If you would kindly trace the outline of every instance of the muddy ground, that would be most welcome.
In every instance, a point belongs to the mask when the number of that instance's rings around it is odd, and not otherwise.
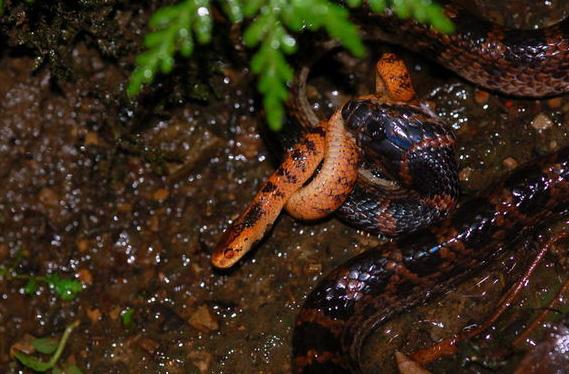
[[[25,345],[26,336],[60,336],[67,325],[78,320],[81,325],[73,331],[59,363],[75,363],[83,372],[104,373],[150,372],[155,373],[289,373],[293,321],[305,297],[321,276],[357,253],[382,242],[333,218],[310,224],[295,221],[283,214],[266,240],[231,272],[215,272],[209,264],[211,251],[223,231],[243,208],[263,179],[274,169],[279,153],[275,138],[267,129],[252,74],[247,70],[248,52],[224,38],[215,38],[211,47],[198,49],[192,60],[178,60],[174,73],[156,83],[134,102],[125,98],[125,85],[144,36],[148,15],[160,5],[153,1],[132,5],[111,1],[54,2],[30,4],[8,1],[0,23],[0,266],[7,270],[0,280],[0,372],[15,373],[27,370],[10,355],[14,344]],[[355,93],[368,91],[373,83],[369,73],[375,57],[387,49],[402,54],[411,68],[420,96],[429,102],[457,133],[461,183],[465,199],[490,188],[494,182],[537,156],[555,151],[569,143],[569,97],[535,100],[512,99],[486,93],[437,66],[400,48],[373,44],[367,59],[358,61],[341,52],[332,67],[322,67],[311,81],[308,93],[322,117]],[[409,353],[482,321],[494,308],[505,291],[519,277],[547,236],[564,228],[561,217],[524,240],[482,272],[427,305],[405,313],[382,328],[369,345],[368,371],[377,373],[379,365],[392,365],[394,347]],[[514,347],[511,343],[554,298],[566,279],[565,245],[559,245],[543,261],[522,294],[502,319],[481,337],[463,344],[459,354],[436,363],[432,371],[510,372],[543,336],[549,325],[564,318],[566,292],[538,328]],[[44,283],[26,294],[27,277],[51,274],[81,281],[83,290],[71,301],[63,301]],[[229,34],[228,25],[220,21],[217,35]],[[123,318],[132,312],[132,321]]]

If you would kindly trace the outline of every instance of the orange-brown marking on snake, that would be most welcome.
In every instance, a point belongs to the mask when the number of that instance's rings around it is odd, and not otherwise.
[[[299,220],[315,220],[325,217],[337,209],[345,200],[356,182],[358,174],[359,151],[353,138],[344,128],[341,112],[337,110],[328,122],[325,155],[321,169],[311,182],[292,195],[285,207],[288,214]]]
[[[214,250],[212,257],[212,264],[218,268],[229,268],[251,249],[255,242],[259,241],[277,218],[285,204],[292,194],[300,188],[303,184],[314,172],[320,163],[324,155],[325,137],[325,126],[322,125],[306,133],[301,141],[286,153],[282,163],[260,188],[253,200],[224,234]]]
[[[416,94],[412,84],[411,78],[409,72],[404,63],[399,57],[392,53],[385,53],[377,63],[376,66],[376,93],[383,93],[388,101],[399,102],[410,102],[415,99]]]

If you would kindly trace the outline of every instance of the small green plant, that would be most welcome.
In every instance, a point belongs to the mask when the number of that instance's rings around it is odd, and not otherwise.
[[[120,315],[123,326],[128,329],[134,326],[134,314],[135,310],[129,307],[127,307],[127,308],[121,311]]]
[[[32,295],[36,293],[40,284],[42,283],[47,284],[49,289],[63,301],[73,301],[82,290],[82,285],[79,280],[64,278],[57,274],[52,274],[45,276],[40,276],[24,274],[17,274],[13,268],[0,267],[0,277],[9,280],[14,279],[27,281],[23,289],[24,293],[28,295]]]
[[[241,22],[245,19],[251,20],[243,34],[243,41],[247,47],[258,47],[251,60],[251,70],[258,75],[258,89],[263,95],[263,102],[269,126],[273,130],[280,129],[284,115],[283,105],[288,95],[287,84],[292,80],[294,72],[285,57],[297,51],[297,43],[294,34],[306,29],[312,31],[323,29],[332,37],[338,40],[352,53],[357,56],[363,55],[364,48],[356,26],[349,20],[349,10],[329,0],[219,0],[218,3],[223,11],[232,22]],[[140,93],[143,86],[152,82],[158,72],[167,73],[172,71],[174,64],[174,57],[177,52],[186,57],[190,56],[194,49],[194,36],[198,43],[203,44],[210,42],[212,29],[212,7],[211,0],[183,0],[178,3],[160,8],[150,19],[149,26],[153,31],[146,35],[144,43],[148,49],[137,57],[135,70],[132,74],[127,90],[128,95],[132,97]],[[428,0],[368,0],[367,3],[373,12],[383,12],[387,6],[402,18],[412,17],[421,22],[427,23],[443,32],[449,33],[453,31],[453,24],[444,14],[442,8]],[[362,5],[362,0],[345,0],[348,7],[358,7]]]
[[[56,366],[62,354],[71,332],[79,325],[79,321],[76,321],[67,326],[59,341],[50,337],[40,338],[36,338],[32,340],[31,344],[35,351],[41,354],[52,356],[46,362],[36,356],[19,351],[15,351],[13,354],[16,359],[23,365],[28,368],[37,372],[44,372],[51,370],[51,374],[59,374],[63,373],[68,374],[81,374],[82,372],[78,367],[72,364],[62,365]]]

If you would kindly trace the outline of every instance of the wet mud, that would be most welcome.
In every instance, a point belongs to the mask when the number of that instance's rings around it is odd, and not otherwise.
[[[294,319],[304,299],[321,276],[355,254],[381,244],[382,240],[349,227],[333,217],[314,223],[297,222],[282,214],[268,237],[232,271],[216,272],[210,265],[211,252],[221,234],[251,198],[264,178],[273,171],[280,154],[279,137],[267,130],[253,76],[248,70],[246,50],[223,39],[196,51],[196,59],[179,61],[173,74],[162,78],[135,101],[127,100],[124,90],[136,53],[140,51],[147,17],[159,4],[150,1],[147,8],[102,1],[74,7],[60,3],[52,9],[54,19],[40,16],[23,3],[8,3],[0,31],[0,266],[11,273],[0,278],[0,372],[15,373],[26,370],[13,357],[10,350],[28,336],[60,336],[67,325],[79,320],[60,361],[75,363],[83,372],[104,373],[285,373],[290,371],[291,337]],[[411,70],[419,94],[456,132],[463,199],[474,196],[525,163],[569,144],[569,96],[534,101],[503,97],[479,89],[439,67],[400,48],[371,43],[368,58],[359,61],[340,51],[312,75],[307,92],[319,115],[326,116],[353,94],[369,92],[373,86],[372,64],[382,51],[390,50],[402,54]],[[546,238],[565,228],[563,220],[545,224],[486,269],[428,304],[404,313],[385,326],[369,344],[368,372],[379,372],[378,365],[393,365],[392,349],[411,352],[482,321],[524,270]],[[464,343],[458,355],[436,363],[432,371],[511,372],[534,345],[549,335],[541,327],[514,348],[511,343],[554,298],[566,279],[566,247],[561,243],[545,259],[515,304],[486,335]],[[33,276],[57,275],[82,282],[82,291],[71,301],[63,301],[45,283],[26,293],[26,279],[15,275]],[[546,327],[563,319],[568,307],[561,301],[541,324]],[[220,32],[229,33],[229,27],[221,21]]]

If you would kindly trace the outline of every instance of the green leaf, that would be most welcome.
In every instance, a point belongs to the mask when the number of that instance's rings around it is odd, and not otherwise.
[[[54,367],[60,358],[62,354],[68,339],[72,331],[81,323],[77,320],[67,326],[60,340],[57,344],[56,349],[48,362],[45,362],[33,356],[18,351],[14,353],[14,355],[18,361],[19,361],[25,366],[35,371],[40,372],[44,372]]]
[[[277,22],[271,14],[267,14],[257,17],[253,22],[245,31],[243,35],[243,41],[246,46],[251,47],[256,46],[262,39],[267,33],[270,28]]]
[[[431,4],[431,6],[427,8],[426,12],[427,16],[427,20],[437,29],[442,32],[448,34],[453,33],[455,28],[453,23],[444,13],[442,8],[436,4]]]
[[[24,287],[24,293],[27,295],[32,295],[36,293],[38,288],[38,283],[36,278],[34,277],[30,277],[26,283],[26,284]]]
[[[172,56],[168,54],[163,54],[165,55],[160,56],[160,70],[162,73],[166,73],[166,74],[171,72],[173,68],[175,60]]]
[[[80,370],[80,368],[75,365],[71,364],[65,366],[63,372],[63,374],[83,374],[82,370]]]
[[[281,50],[286,54],[293,54],[296,50],[296,41],[294,37],[287,33],[285,29],[279,24],[274,31],[274,38],[277,42]]]
[[[252,16],[257,13],[260,9],[265,3],[266,0],[246,0],[244,1],[243,14],[246,16]]]
[[[184,57],[188,57],[192,54],[194,45],[193,42],[191,35],[186,36],[188,37],[181,38],[180,44],[179,46],[180,52]]]
[[[120,315],[123,326],[127,328],[131,328],[134,324],[134,309],[131,308],[127,308],[122,311]]]
[[[145,36],[144,41],[144,45],[149,48],[151,48],[162,45],[166,36],[164,31],[158,31],[150,33],[149,33]]]
[[[264,106],[266,113],[268,123],[270,130],[277,131],[281,130],[284,116],[284,111],[282,103],[274,98],[273,96],[267,95],[264,100]]]
[[[173,5],[175,6],[166,6],[161,8],[154,13],[151,17],[149,21],[149,26],[154,29],[157,29],[165,27],[173,21],[178,16],[180,11],[179,6]]]
[[[363,56],[365,49],[355,25],[348,18],[349,15],[346,10],[337,5],[330,5],[329,14],[325,21],[325,27],[328,33],[339,40],[345,47],[349,49],[352,54],[359,57]]]
[[[239,0],[222,0],[221,5],[225,13],[228,17],[232,23],[240,23],[243,19],[243,12]]]
[[[14,353],[15,358],[26,367],[38,372],[44,372],[52,368],[54,364],[50,362],[45,362],[31,355],[26,354],[18,351]]]
[[[386,5],[386,0],[368,0],[368,5],[369,5],[371,10],[374,12],[378,13],[384,11],[385,8],[387,4]]]
[[[140,93],[144,84],[152,82],[158,71],[166,74],[171,72],[175,63],[174,56],[177,52],[186,57],[192,54],[194,45],[193,40],[194,33],[198,43],[207,43],[211,40],[212,24],[212,19],[210,5],[210,0],[184,0],[179,3],[162,7],[150,18],[149,27],[154,30],[145,37],[145,45],[148,49],[135,59],[136,66],[130,78],[127,88],[128,97],[132,97]],[[233,0],[233,6],[239,3]]]
[[[345,1],[348,6],[353,8],[361,5],[361,0],[347,0]]]
[[[393,8],[394,12],[401,18],[405,19],[410,17],[411,15],[411,11],[412,7],[410,1],[394,1]]]
[[[211,10],[208,5],[208,2],[202,2],[198,6],[196,11],[196,15],[194,29],[197,38],[199,43],[204,44],[209,42],[211,38],[212,23],[211,14]]]
[[[36,350],[41,353],[46,354],[51,354],[55,352],[58,346],[59,342],[55,339],[51,337],[46,337],[42,338],[38,338],[34,339],[31,343],[35,350]]]
[[[258,75],[258,89],[263,95],[263,102],[269,125],[273,130],[281,127],[284,114],[283,104],[288,94],[287,84],[292,80],[293,71],[284,56],[297,52],[296,37],[290,33],[306,30],[314,31],[324,28],[331,37],[336,39],[355,56],[363,56],[365,49],[356,26],[349,18],[350,14],[348,9],[330,0],[223,0],[218,3],[232,22],[241,22],[245,16],[253,19],[243,33],[243,43],[250,48],[261,45],[250,61],[251,70]],[[174,55],[179,52],[183,56],[190,56],[194,49],[194,35],[199,43],[209,43],[212,32],[212,22],[210,0],[182,0],[178,3],[162,7],[151,17],[149,25],[153,30],[145,39],[145,45],[148,49],[136,58],[136,65],[127,87],[127,94],[131,97],[139,93],[143,85],[151,82],[159,71],[168,74],[174,67]],[[443,32],[453,32],[453,24],[444,13],[443,8],[428,0],[344,0],[347,7],[357,7],[367,3],[372,11],[381,13],[388,5],[399,17],[411,17],[428,24]]]
[[[72,279],[68,279],[62,278],[56,274],[46,276],[46,280],[51,288],[52,288],[59,298],[65,301],[70,301],[76,298],[77,294],[82,291],[82,285],[80,281]]]

